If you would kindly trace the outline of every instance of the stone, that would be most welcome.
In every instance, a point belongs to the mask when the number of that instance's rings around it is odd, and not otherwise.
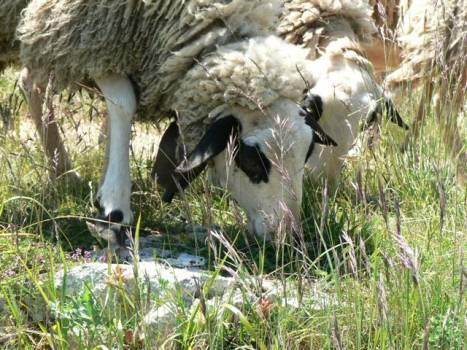
[[[162,305],[153,307],[151,311],[144,316],[142,323],[139,328],[138,337],[141,341],[148,336],[152,336],[167,333],[168,330],[176,326],[176,310],[175,306],[170,304],[171,303],[167,303]]]
[[[182,253],[175,259],[170,258],[166,260],[170,265],[175,267],[184,268],[202,267],[206,264],[205,258],[198,256],[191,255],[186,253]]]
[[[79,293],[87,285],[91,286],[94,294],[98,297],[103,297],[108,287],[121,285],[130,292],[135,285],[134,265],[123,264],[87,263],[66,270],[62,270],[57,273],[55,279],[56,288],[59,290],[66,286],[66,294],[71,295]],[[138,275],[143,283],[149,283],[150,290],[157,291],[171,290],[177,287],[182,291],[182,295],[187,299],[192,298],[197,293],[199,286],[203,286],[211,277],[211,273],[194,268],[189,269],[183,268],[176,268],[164,263],[151,261],[143,261],[138,263]],[[234,283],[234,279],[218,276],[211,283],[210,293],[214,295],[222,295],[224,290]]]
[[[150,297],[146,310],[149,310],[138,327],[137,334],[138,338],[159,339],[175,327],[179,312],[186,312],[195,317],[196,322],[205,322],[203,311],[213,312],[221,317],[226,308],[231,312],[232,307],[241,310],[245,303],[254,306],[263,317],[268,317],[270,308],[283,307],[298,309],[302,306],[298,297],[296,285],[293,281],[288,282],[287,295],[283,296],[283,287],[280,280],[265,279],[259,276],[229,277],[221,276],[217,273],[198,269],[205,264],[205,259],[185,253],[178,254],[175,258],[171,257],[155,261],[145,259],[152,259],[155,252],[162,255],[172,255],[171,252],[146,247],[141,249],[140,261],[133,265],[127,264],[87,263],[59,271],[54,278],[57,290],[64,288],[67,296],[79,295],[86,287],[92,288],[93,295],[104,302],[110,288],[126,290],[130,296],[136,285],[157,294],[157,298]],[[326,291],[324,283],[308,280],[302,285],[305,294],[302,301],[307,307],[316,310],[322,310],[337,303],[335,296]]]

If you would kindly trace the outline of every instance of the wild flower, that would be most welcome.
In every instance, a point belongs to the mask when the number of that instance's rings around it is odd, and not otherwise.
[[[92,252],[87,250],[84,250],[83,257],[86,263],[88,263],[92,261]]]

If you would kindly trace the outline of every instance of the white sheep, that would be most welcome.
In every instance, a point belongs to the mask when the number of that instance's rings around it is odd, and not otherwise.
[[[458,81],[460,75],[462,79],[461,88],[465,89],[465,84],[467,48],[467,0],[412,0],[399,9],[402,11],[396,29],[396,42],[400,48],[402,61],[400,67],[386,78],[387,87],[392,91],[402,84],[415,83],[420,80],[453,79]]]
[[[429,81],[439,85],[440,80],[450,80],[454,74],[454,83],[458,83],[461,88],[465,88],[467,45],[467,0],[370,0],[378,26],[378,33],[376,43],[376,47],[384,47],[384,52],[369,51],[369,57],[372,62],[380,65],[379,69],[388,75],[385,80],[385,87],[393,94],[402,86],[422,86]],[[380,55],[385,53],[391,56],[387,61]]]
[[[94,79],[107,101],[110,133],[107,151],[105,172],[98,194],[102,219],[111,225],[99,225],[98,234],[116,248],[123,242],[123,225],[131,223],[134,217],[130,209],[131,188],[129,162],[130,125],[135,112],[159,122],[171,112],[177,113],[178,131],[187,149],[185,161],[177,167],[177,176],[197,172],[209,163],[218,182],[226,187],[247,213],[250,230],[262,236],[275,230],[289,213],[298,219],[300,209],[304,161],[313,139],[313,126],[325,142],[330,143],[314,121],[305,118],[305,113],[296,102],[302,100],[305,83],[299,71],[308,79],[314,79],[308,69],[307,52],[270,34],[278,17],[280,2],[261,0],[198,0],[184,1],[162,0],[143,1],[107,0],[92,2],[85,0],[33,0],[24,13],[18,32],[21,43],[21,57],[34,83],[44,83],[53,73],[58,91],[86,78]],[[230,167],[226,149],[232,137],[239,149]],[[277,122],[287,126],[287,133],[278,135],[275,128]],[[279,147],[286,153],[282,159],[276,154]]]
[[[320,181],[324,175],[332,187],[335,187],[341,168],[346,156],[355,143],[362,124],[373,122],[386,108],[390,118],[400,126],[406,127],[390,100],[386,99],[381,88],[376,82],[371,64],[364,55],[365,45],[370,45],[375,28],[371,15],[372,11],[366,0],[285,0],[285,6],[278,33],[288,41],[308,49],[308,57],[315,60],[309,69],[319,73],[307,95],[306,104],[307,109],[313,112],[324,130],[338,143],[337,147],[327,148],[317,145],[307,164],[308,164],[313,180]]]
[[[59,129],[54,118],[53,113],[42,114],[42,105],[44,100],[45,86],[26,86],[29,82],[27,70],[23,70],[21,74],[20,84],[27,100],[30,114],[33,120],[41,140],[44,149],[49,161],[51,171],[50,175],[54,177],[64,174],[73,179],[77,179],[77,173],[72,170],[72,166],[60,135]],[[19,42],[16,37],[16,30],[20,17],[20,13],[28,4],[31,0],[2,0],[0,3],[0,74],[7,66],[19,66],[20,62],[19,56],[20,54]]]
[[[387,75],[384,82],[385,89],[394,96],[399,95],[405,89],[409,91],[416,89],[422,90],[420,105],[413,124],[413,132],[415,141],[420,133],[422,120],[432,106],[441,127],[448,131],[449,135],[446,139],[446,147],[457,162],[457,177],[461,185],[465,180],[467,157],[460,130],[459,121],[462,117],[462,111],[466,109],[465,97],[467,81],[467,0],[405,0],[397,4],[392,0],[387,0],[386,12],[378,5],[379,1],[372,0],[376,8],[381,10],[376,15],[380,17],[381,33],[390,32],[389,40],[382,40],[386,37],[380,35],[379,39],[390,52],[399,52],[399,61],[396,69],[390,66],[386,69]],[[391,16],[385,16],[384,12],[395,13]]]

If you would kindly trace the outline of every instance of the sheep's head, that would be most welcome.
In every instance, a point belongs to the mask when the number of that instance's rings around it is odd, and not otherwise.
[[[181,155],[176,150],[178,131],[175,124],[171,125],[163,138],[153,171],[159,182],[166,190],[164,199],[170,201],[178,189],[186,187],[192,179],[208,166],[212,182],[229,190],[233,198],[246,212],[250,231],[262,237],[266,234],[276,232],[279,226],[288,223],[295,223],[299,217],[302,195],[302,184],[305,161],[310,154],[314,142],[329,144],[336,144],[320,128],[310,112],[298,106],[288,99],[280,99],[265,110],[252,110],[238,107],[226,109],[216,117],[192,152],[177,166],[175,160]]]

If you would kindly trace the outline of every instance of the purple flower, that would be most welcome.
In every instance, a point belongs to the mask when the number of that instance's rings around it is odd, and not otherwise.
[[[88,263],[92,261],[92,252],[90,251],[85,250],[83,254],[84,259],[86,263]]]

